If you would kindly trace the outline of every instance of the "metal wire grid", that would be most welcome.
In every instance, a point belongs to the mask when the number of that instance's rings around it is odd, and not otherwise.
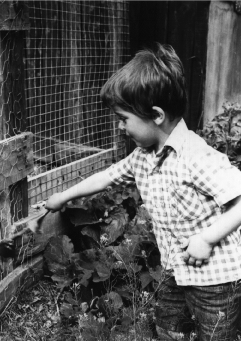
[[[47,197],[53,192],[64,189],[74,184],[80,178],[107,167],[112,162],[113,153],[109,152],[104,159],[100,158],[103,151],[114,147],[115,152],[120,150],[119,157],[124,156],[123,139],[117,132],[115,119],[108,110],[102,107],[99,98],[100,88],[112,73],[123,65],[129,59],[128,10],[128,3],[123,1],[32,1],[28,3],[31,25],[26,33],[26,21],[25,12],[21,13],[24,1],[10,2],[9,15],[3,23],[4,32],[1,33],[0,74],[0,139],[5,141],[0,150],[0,175],[2,186],[0,192],[0,211],[1,219],[0,240],[11,236],[11,224],[27,215],[23,208],[28,200],[30,204]],[[33,196],[28,198],[27,185],[25,180],[10,184],[8,179],[15,166],[19,168],[19,145],[10,145],[6,139],[26,131],[33,131],[34,139],[35,175],[50,170],[43,178],[33,179],[31,189],[38,189]],[[18,251],[22,256],[17,258],[18,264],[31,258],[32,238],[18,240]],[[0,260],[0,280],[6,276],[17,264]],[[80,168],[76,162],[81,157],[84,162]],[[93,158],[92,153],[100,155],[99,159]],[[5,5],[9,1],[0,1],[0,6]],[[67,164],[71,165],[68,169],[63,167]],[[25,48],[21,45],[25,40]],[[25,73],[25,84],[23,81]],[[27,121],[25,116],[27,110]]]
[[[28,130],[34,133],[35,175],[72,162],[87,156],[113,147],[117,140],[116,131],[113,127],[114,118],[109,111],[103,107],[99,97],[99,93],[102,86],[112,73],[123,65],[128,59],[129,55],[128,48],[129,44],[128,27],[128,4],[124,1],[28,1],[31,27],[27,34],[25,63],[26,67],[26,90],[28,125]]]
[[[0,1],[0,239],[10,238],[12,233],[12,224],[27,215],[27,211],[24,207],[23,202],[27,200],[27,172],[24,171],[27,165],[27,147],[25,139],[20,139],[20,133],[26,131],[26,120],[24,116],[25,107],[23,81],[24,68],[22,61],[22,50],[21,45],[23,41],[23,37],[24,31],[28,26],[24,4],[22,2],[4,1]],[[13,270],[13,262],[0,258],[0,280]]]

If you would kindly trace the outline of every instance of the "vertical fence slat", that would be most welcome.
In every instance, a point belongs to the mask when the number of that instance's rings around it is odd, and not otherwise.
[[[1,138],[4,142],[0,153],[1,163],[5,166],[2,170],[2,176],[4,180],[4,187],[1,188],[0,199],[1,227],[0,238],[8,238],[11,234],[10,227],[13,222],[28,215],[27,184],[27,178],[26,174],[22,178],[17,175],[14,183],[9,183],[9,177],[13,170],[11,169],[8,174],[6,166],[10,161],[12,169],[13,168],[23,150],[18,144],[19,135],[18,134],[26,130],[26,117],[25,94],[23,85],[24,83],[24,58],[23,53],[25,29],[29,27],[28,16],[24,2],[20,3],[16,3],[12,1],[7,2],[5,1],[0,3],[0,66],[1,84],[0,101],[1,125],[0,123],[1,133]],[[5,277],[13,268],[12,262],[2,259],[0,264],[1,278]],[[23,168],[27,168],[27,159],[23,161]],[[16,135],[16,139],[3,140]],[[16,150],[19,154],[15,158]]]

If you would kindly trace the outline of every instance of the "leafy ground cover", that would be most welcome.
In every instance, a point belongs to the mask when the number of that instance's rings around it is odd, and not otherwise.
[[[154,338],[153,329],[153,314],[155,306],[155,294],[163,275],[161,270],[159,253],[152,230],[152,225],[149,217],[141,202],[139,194],[134,186],[109,188],[104,192],[88,198],[83,198],[72,203],[67,206],[64,215],[68,227],[66,235],[51,238],[44,252],[45,262],[45,280],[36,285],[32,290],[21,293],[1,318],[0,327],[0,334],[1,340],[86,340],[150,340]]]
[[[207,122],[203,129],[203,130],[198,131],[199,135],[210,145],[214,148],[221,152],[226,154],[229,158],[230,162],[235,166],[241,170],[241,105],[237,103],[226,102],[223,106],[223,110],[220,114],[215,116],[211,121]]]

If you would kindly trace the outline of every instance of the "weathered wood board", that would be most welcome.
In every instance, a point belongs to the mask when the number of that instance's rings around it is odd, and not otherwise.
[[[86,145],[73,143],[69,142],[65,142],[58,139],[52,138],[46,138],[40,135],[36,134],[33,136],[34,154],[34,159],[44,165],[44,164],[48,165],[49,164],[54,163],[58,166],[61,166],[83,158],[96,153],[104,150],[96,147],[91,147]]]
[[[45,200],[51,195],[56,192],[60,192],[78,183],[82,179],[91,175],[98,171],[104,170],[111,165],[112,161],[113,153],[114,153],[113,149],[109,149],[101,152],[97,154],[75,161],[70,164],[59,167],[45,173],[29,178],[28,183],[29,205],[32,205],[39,201]]]
[[[29,233],[22,238],[16,239],[16,257],[13,265],[18,266],[0,282],[0,313],[4,310],[11,301],[11,300],[15,298],[20,289],[25,290],[41,278],[43,274],[43,257],[42,253],[48,242],[51,237],[61,234],[65,234],[66,230],[66,226],[61,212],[47,214],[43,219],[41,227],[42,233],[38,234]],[[26,222],[34,218],[36,212],[31,212],[29,216],[15,224],[17,231],[19,231],[26,226]]]
[[[0,191],[19,181],[24,178],[33,171],[33,162],[32,139],[32,133],[27,132],[4,140],[0,141]]]
[[[211,1],[210,4],[207,45],[208,47],[207,56],[206,75],[204,105],[204,123],[211,119],[222,111],[222,106],[225,101],[236,102],[241,102],[241,46],[240,42],[241,32],[241,16],[234,11],[233,3],[228,1]]]
[[[12,300],[15,300],[18,293],[20,289],[24,290],[31,286],[39,280],[43,274],[43,255],[39,255],[35,258],[31,259],[31,261],[16,268],[1,281],[0,282],[0,314],[5,310]]]
[[[34,170],[33,169],[32,133],[23,133],[4,140],[0,141],[0,239],[9,238],[11,237],[11,231],[10,227],[13,222],[28,215],[27,184],[27,175]],[[3,277],[14,269],[12,262],[4,259],[0,259],[0,268]]]
[[[29,29],[30,27],[30,23],[28,13],[28,8],[24,1],[15,1],[9,0],[7,1],[1,1],[0,6],[0,31],[2,30],[6,31],[13,30],[22,30]]]

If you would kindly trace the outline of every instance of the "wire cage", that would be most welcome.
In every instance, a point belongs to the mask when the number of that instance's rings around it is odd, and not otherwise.
[[[101,104],[99,94],[101,88],[108,78],[129,59],[129,13],[128,2],[120,0],[95,1],[0,1],[0,213],[1,217],[0,240],[12,237],[15,231],[14,223],[29,215],[29,206],[41,200],[45,200],[53,193],[64,190],[95,172],[105,169],[112,163],[125,156],[125,137],[118,131],[115,116]],[[34,240],[29,238],[17,240],[18,251],[17,262],[0,258],[0,280],[7,276],[15,268],[32,257]]]
[[[92,171],[91,167],[82,171],[76,172],[76,169],[64,169],[68,173],[63,173],[52,181],[46,180],[34,181],[38,175],[112,148],[118,149],[120,141],[113,116],[108,109],[104,108],[99,97],[100,89],[113,72],[120,68],[127,60],[129,55],[128,16],[128,7],[125,1],[30,1],[28,4],[31,29],[27,33],[25,43],[26,93],[28,130],[34,134],[33,146],[35,163],[34,171],[30,177],[30,202],[41,200],[57,190],[65,188],[81,177],[85,177]],[[119,155],[123,157],[123,144]],[[95,164],[97,158],[91,158]],[[98,171],[104,166],[98,165]],[[107,164],[111,160],[106,160]]]

